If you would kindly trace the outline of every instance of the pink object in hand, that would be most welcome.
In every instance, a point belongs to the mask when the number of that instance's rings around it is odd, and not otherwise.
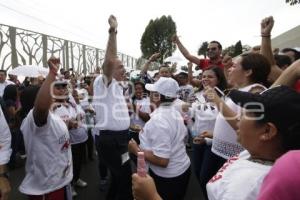
[[[144,152],[138,152],[137,163],[137,171],[138,175],[142,177],[146,177],[146,164],[144,154]]]

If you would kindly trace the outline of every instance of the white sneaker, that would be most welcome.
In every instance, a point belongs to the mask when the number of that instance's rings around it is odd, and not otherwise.
[[[78,179],[75,183],[76,186],[81,187],[86,187],[87,185],[88,184],[84,181],[80,179]]]
[[[78,194],[73,186],[71,187],[72,197],[74,197],[78,195]]]

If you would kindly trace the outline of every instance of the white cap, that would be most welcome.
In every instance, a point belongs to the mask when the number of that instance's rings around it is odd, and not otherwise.
[[[172,78],[160,77],[158,81],[157,81],[153,84],[146,84],[145,87],[148,91],[153,91],[168,97],[175,98],[177,97],[177,91],[179,90],[179,86],[177,82]]]
[[[179,75],[177,74],[183,73],[188,74],[188,71],[181,70],[177,70],[174,74],[175,75]]]

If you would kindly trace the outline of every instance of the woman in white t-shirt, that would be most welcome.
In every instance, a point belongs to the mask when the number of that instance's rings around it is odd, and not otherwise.
[[[51,88],[56,77],[60,62],[59,59],[54,58],[50,58],[48,62],[49,68],[49,73],[37,94],[36,99],[34,98],[36,93],[26,97],[31,100],[31,105],[35,99],[34,107],[23,121],[21,128],[23,134],[25,147],[27,155],[26,166],[26,174],[19,188],[22,193],[28,195],[29,199],[45,199],[68,200],[72,198],[69,185],[73,177],[72,166],[72,157],[70,143],[70,139],[67,126],[59,117],[53,114],[50,110],[52,103],[52,92]]]
[[[227,159],[238,154],[244,150],[244,149],[241,145],[237,140],[237,136],[236,134],[238,118],[241,108],[236,104],[229,98],[225,101],[217,95],[214,89],[208,86],[205,90],[205,94],[207,98],[207,100],[212,102],[218,107],[219,113],[216,119],[215,125],[213,133],[212,150],[213,153],[210,159],[213,164],[215,172],[225,163]],[[270,72],[270,65],[267,59],[263,56],[259,54],[250,53],[248,54],[244,54],[235,59],[232,65],[229,69],[228,79],[228,83],[236,88],[241,91],[249,91],[255,93],[265,90],[264,84],[266,84],[269,72]]]
[[[152,92],[157,92],[160,100],[159,106],[151,114],[151,118],[145,125],[143,129],[140,133],[140,145],[139,147],[135,141],[129,141],[129,151],[137,156],[138,151],[143,151],[145,154],[145,158],[149,166],[149,174],[153,177],[159,193],[164,200],[183,200],[185,195],[190,176],[190,160],[186,152],[185,145],[185,138],[187,135],[187,130],[185,126],[181,115],[173,105],[173,103],[177,96],[176,92],[179,87],[177,82],[171,78],[161,77],[158,81],[153,84],[146,84],[146,89]]]
[[[83,125],[84,112],[81,107],[79,103],[78,93],[76,89],[72,90],[73,100],[69,102],[68,82],[62,81],[63,82],[58,82],[54,84],[54,94],[55,96],[54,101],[54,105],[52,109],[53,113],[60,117],[67,125],[68,123],[68,128],[70,136],[70,140],[72,151],[73,168],[72,193],[73,197],[77,195],[75,188],[75,186],[82,187],[86,187],[87,183],[80,179],[81,166],[83,162],[84,154],[83,154],[85,146],[84,142],[88,139],[87,131]]]
[[[208,196],[210,200],[253,200],[257,199],[263,179],[267,175],[275,161],[288,151],[295,149],[300,150],[300,124],[298,117],[300,114],[300,94],[286,86],[278,86],[265,91],[260,94],[253,94],[235,90],[230,93],[230,96],[235,103],[239,104],[245,108],[238,124],[238,140],[246,150],[236,156],[230,158],[210,181],[207,185]],[[145,199],[158,200],[162,199],[157,192],[152,178],[148,176],[144,177],[134,174],[132,182],[133,184],[133,192],[135,199],[140,200]],[[280,199],[297,198],[293,196],[280,188],[280,180],[271,179],[270,184],[266,187],[262,188],[261,199],[278,199],[275,192],[271,198],[268,192],[277,187],[282,198]],[[293,174],[286,173],[284,177],[289,183],[293,183]],[[270,177],[266,177],[265,181],[269,181]],[[292,188],[296,191],[297,187]],[[297,171],[294,166],[294,171]]]
[[[130,130],[129,128],[130,137],[135,139],[138,144],[139,144],[139,139],[138,135],[140,131],[144,126],[145,124],[150,118],[149,114],[151,113],[150,104],[150,98],[148,97],[148,93],[145,92],[145,86],[143,82],[139,81],[136,81],[133,83],[134,87],[134,94],[132,98],[133,111],[130,116]]]
[[[259,94],[254,94],[237,90],[233,90],[229,95],[233,102],[244,107],[240,121],[238,122],[237,139],[240,144],[246,149],[237,156],[231,157],[220,169],[207,185],[207,190],[209,199],[214,200],[220,199],[241,200],[256,200],[263,180],[268,173],[275,161],[277,159],[287,151],[295,149],[300,149],[300,122],[298,118],[300,114],[300,94],[286,86],[279,86],[266,90]]]
[[[213,162],[211,163],[209,158],[211,157],[212,153],[211,151],[213,131],[215,125],[215,121],[219,111],[214,103],[210,102],[206,102],[204,95],[203,97],[204,90],[199,90],[201,91],[195,93],[195,102],[193,102],[189,111],[190,117],[193,119],[194,123],[189,127],[193,137],[193,150],[192,155],[195,173],[204,194],[206,194],[206,185],[210,178],[215,174],[216,170]],[[220,96],[224,96],[223,92],[227,87],[227,82],[223,70],[217,66],[206,68],[203,72],[201,80],[203,87],[209,86],[213,88],[215,87],[219,90]]]

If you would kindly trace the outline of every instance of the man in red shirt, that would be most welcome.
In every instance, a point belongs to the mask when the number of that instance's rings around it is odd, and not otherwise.
[[[193,63],[194,63],[200,67],[200,69],[205,69],[211,66],[218,66],[222,68],[223,69],[222,59],[221,55],[222,51],[222,45],[217,41],[212,41],[208,44],[207,53],[207,57],[208,55],[209,59],[201,59],[195,56],[190,54],[188,50],[183,46],[177,35],[174,35],[172,39],[172,40],[178,47],[180,51],[186,59]]]

